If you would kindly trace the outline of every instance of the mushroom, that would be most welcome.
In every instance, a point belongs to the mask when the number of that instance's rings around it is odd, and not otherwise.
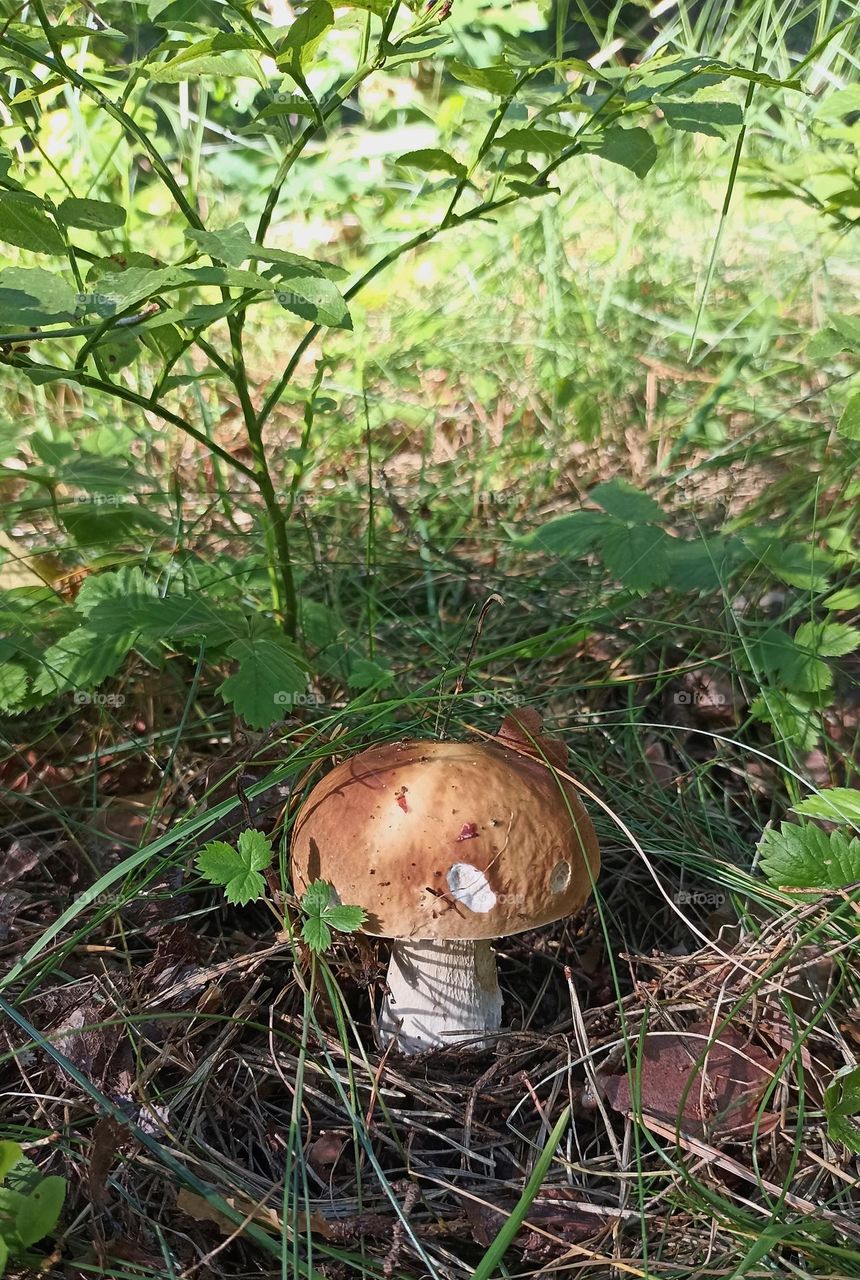
[[[297,814],[292,840],[294,887],[299,894],[320,877],[330,884],[336,901],[365,908],[364,933],[394,939],[379,1027],[384,1043],[394,1039],[401,1050],[411,1054],[468,1038],[471,1047],[485,1047],[500,1027],[502,1001],[491,940],[542,926],[574,913],[588,897],[599,869],[599,850],[593,826],[575,788],[555,771],[566,765],[567,749],[561,741],[541,735],[541,718],[530,707],[506,718],[494,740],[465,742],[408,740],[372,747],[344,760],[314,788]]]

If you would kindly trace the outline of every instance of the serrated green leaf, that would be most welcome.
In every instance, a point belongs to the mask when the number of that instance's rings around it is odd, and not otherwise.
[[[832,673],[828,665],[798,644],[781,628],[774,626],[748,640],[745,653],[754,671],[764,673],[768,678],[792,692],[807,693],[821,692],[832,684]]]
[[[497,96],[507,97],[512,94],[516,83],[516,75],[509,67],[501,65],[482,68],[469,66],[456,59],[450,59],[446,65],[446,70],[460,82],[485,91]]]
[[[75,601],[75,610],[85,617],[89,617],[97,606],[109,600],[120,600],[125,601],[131,598],[153,599],[157,597],[157,586],[151,579],[147,578],[139,566],[123,566],[119,570],[90,574],[82,583]]]
[[[757,562],[768,569],[781,580],[793,586],[816,591],[826,590],[829,584],[827,573],[834,563],[832,553],[814,543],[794,543],[786,541],[785,535],[781,530],[770,527],[756,527],[742,530],[740,540]]]
[[[24,191],[5,191],[0,194],[0,240],[32,252],[59,255],[65,252],[63,237],[55,224],[48,215],[43,203],[36,197]]]
[[[519,541],[522,546],[560,556],[580,556],[588,552],[607,531],[612,518],[600,511],[582,510],[552,520],[532,531]]]
[[[22,1244],[26,1249],[35,1244],[51,1232],[59,1219],[66,1193],[67,1185],[65,1179],[59,1176],[49,1176],[42,1179],[24,1199],[18,1210],[15,1221],[15,1229]]]
[[[79,627],[69,633],[46,650],[41,659],[41,669],[33,684],[34,692],[47,696],[55,696],[73,690],[89,690],[100,684],[119,669],[132,645],[132,638],[127,635],[101,636],[84,627]]]
[[[860,790],[843,787],[833,787],[808,797],[797,805],[793,806],[793,811],[801,815],[826,819],[832,822],[860,823]]]
[[[750,705],[750,714],[754,719],[772,725],[777,739],[799,752],[808,752],[814,748],[822,733],[821,716],[817,708],[798,695],[792,696],[778,689],[770,689],[767,693],[758,695]]]
[[[824,1091],[824,1107],[828,1123],[828,1136],[833,1140],[841,1143],[855,1154],[860,1154],[860,1121],[860,1067],[848,1064],[839,1070]]]
[[[367,658],[359,657],[352,660],[350,665],[347,683],[351,689],[361,690],[376,687],[384,688],[391,685],[393,678],[392,672]]]
[[[327,908],[322,917],[325,923],[331,928],[341,932],[351,933],[358,930],[367,917],[367,913],[359,906],[337,904]]]
[[[778,831],[771,829],[766,831],[759,843],[760,865],[770,882],[779,887],[826,890],[845,887],[860,880],[860,838],[847,836],[841,829],[828,832],[813,823],[796,824],[784,823]]]
[[[328,882],[318,878],[310,884],[300,899],[301,909],[308,915],[320,915],[328,908],[331,902],[332,890]]]
[[[74,318],[78,296],[76,290],[61,277],[41,268],[8,268],[0,272],[0,331],[70,321]]]
[[[150,584],[146,583],[143,589],[122,594],[114,593],[94,604],[87,617],[87,626],[100,635],[109,636],[120,634],[151,642],[168,641],[181,645],[191,640],[203,640],[209,649],[218,647],[241,636],[247,625],[238,609],[200,595],[153,597]]]
[[[17,1142],[10,1140],[0,1140],[0,1184],[4,1181],[8,1172],[23,1156],[23,1149]]]
[[[666,585],[669,579],[669,566],[666,549],[669,540],[665,530],[655,525],[628,525],[610,516],[610,521],[599,540],[596,548],[611,574],[632,590],[643,591]]]
[[[113,548],[131,538],[139,539],[141,533],[147,531],[152,534],[166,533],[170,527],[159,514],[140,503],[100,503],[84,501],[66,504],[60,508],[60,516],[63,524],[74,541],[79,547],[105,546]]]
[[[252,638],[235,641],[227,651],[238,663],[238,670],[220,685],[220,694],[252,728],[266,728],[289,712],[292,696],[306,691],[306,678],[299,661],[298,651],[287,640]]]
[[[252,869],[262,870],[267,868],[271,865],[274,855],[271,839],[262,832],[255,829],[247,829],[239,834],[237,844],[239,855]]]
[[[609,514],[629,523],[643,523],[664,521],[668,516],[654,499],[625,480],[611,480],[594,487],[588,497]]]
[[[312,952],[319,954],[328,950],[332,944],[332,936],[331,931],[322,916],[314,915],[304,920],[301,931],[304,940]]]
[[[126,210],[121,206],[110,202],[87,199],[68,198],[59,205],[57,212],[59,220],[65,225],[95,231],[103,231],[116,229],[124,225],[127,217]]]
[[[592,152],[602,158],[631,170],[637,177],[644,178],[657,159],[657,147],[649,133],[640,127],[626,129],[610,127],[606,129],[599,144]]]
[[[9,713],[14,713],[21,708],[26,699],[28,683],[28,674],[25,668],[18,663],[10,662],[3,662],[0,666],[0,710]]]
[[[467,174],[466,166],[448,153],[441,149],[435,148],[424,148],[404,153],[396,158],[395,163],[400,166],[415,168],[423,172],[429,172],[440,171],[448,173],[458,178],[465,178]]]
[[[265,881],[260,872],[270,866],[274,856],[271,843],[263,833],[249,829],[240,834],[237,849],[223,841],[215,841],[208,843],[195,860],[199,871],[209,882],[223,886],[227,900],[236,905],[244,905],[261,897],[265,891]]]
[[[860,587],[846,588],[837,591],[822,601],[823,606],[827,609],[833,611],[852,611],[860,608]]]
[[[817,656],[826,657],[841,657],[853,652],[860,646],[860,630],[845,623],[833,622],[822,623],[818,622],[806,622],[799,627],[796,636],[796,643]]]
[[[850,396],[840,417],[837,427],[837,432],[840,437],[854,441],[860,440],[860,390]]]

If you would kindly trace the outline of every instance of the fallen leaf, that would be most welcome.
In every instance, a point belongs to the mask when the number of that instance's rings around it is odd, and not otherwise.
[[[679,1127],[682,1132],[702,1137],[738,1140],[750,1136],[760,1100],[778,1065],[763,1049],[749,1043],[731,1027],[724,1028],[716,1041],[710,1042],[710,1025],[702,1022],[681,1033],[646,1033],[639,1057],[635,1044],[632,1048],[636,1078],[633,1096],[640,1110]],[[627,1115],[635,1109],[627,1072],[597,1077],[610,1107]]]
[[[312,1143],[308,1151],[308,1164],[319,1174],[336,1163],[345,1145],[345,1138],[336,1132],[323,1131],[319,1137]]]
[[[243,1229],[204,1197],[185,1188],[180,1188],[177,1194],[176,1203],[179,1209],[197,1221],[212,1222],[227,1236],[241,1234]],[[275,1209],[254,1202],[242,1196],[225,1196],[223,1200],[245,1219],[278,1235],[284,1235],[284,1223]],[[329,1225],[318,1210],[313,1210],[310,1216],[310,1231],[327,1238],[329,1234]],[[293,1239],[292,1228],[287,1224],[286,1239]]]
[[[544,1256],[592,1236],[604,1225],[601,1218],[580,1207],[584,1202],[582,1194],[566,1187],[543,1187],[529,1209],[525,1222],[515,1238],[515,1246],[527,1254]],[[512,1196],[508,1202],[496,1205],[470,1198],[464,1198],[464,1206],[476,1243],[486,1247],[491,1244],[515,1207],[515,1200]]]

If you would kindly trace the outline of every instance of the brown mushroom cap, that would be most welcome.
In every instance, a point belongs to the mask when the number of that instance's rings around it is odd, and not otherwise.
[[[529,727],[524,734],[516,720],[507,719],[496,741],[464,743],[408,740],[371,748],[343,761],[312,790],[297,816],[292,839],[294,887],[299,894],[320,877],[331,884],[341,902],[363,906],[368,915],[364,932],[393,938],[477,940],[507,936],[546,924],[574,913],[588,897],[601,862],[594,829],[576,790],[539,758],[544,755],[560,768],[567,750],[556,740],[541,738],[534,744],[536,716],[519,713],[517,720]]]

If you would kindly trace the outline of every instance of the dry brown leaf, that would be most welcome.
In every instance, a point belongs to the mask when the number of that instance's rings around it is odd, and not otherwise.
[[[212,1222],[227,1236],[241,1234],[242,1228],[213,1205],[204,1197],[182,1187],[177,1194],[176,1203],[179,1209],[197,1221]],[[284,1226],[281,1218],[274,1208],[256,1203],[242,1196],[223,1196],[224,1201],[245,1219],[279,1235],[284,1235]],[[330,1235],[329,1225],[319,1211],[313,1210],[310,1216],[310,1230],[326,1238]],[[286,1234],[288,1240],[292,1238],[292,1229],[287,1225]]]
[[[700,1022],[685,1032],[647,1033],[644,1040],[637,1070],[637,1047],[632,1048],[637,1075],[634,1096],[640,1110],[696,1136],[737,1141],[751,1134],[760,1100],[778,1065],[763,1049],[749,1043],[730,1027],[724,1028],[714,1042],[710,1042],[711,1025]],[[627,1071],[598,1077],[607,1101],[616,1110],[628,1115],[634,1108]],[[776,1122],[765,1117],[765,1132]]]

